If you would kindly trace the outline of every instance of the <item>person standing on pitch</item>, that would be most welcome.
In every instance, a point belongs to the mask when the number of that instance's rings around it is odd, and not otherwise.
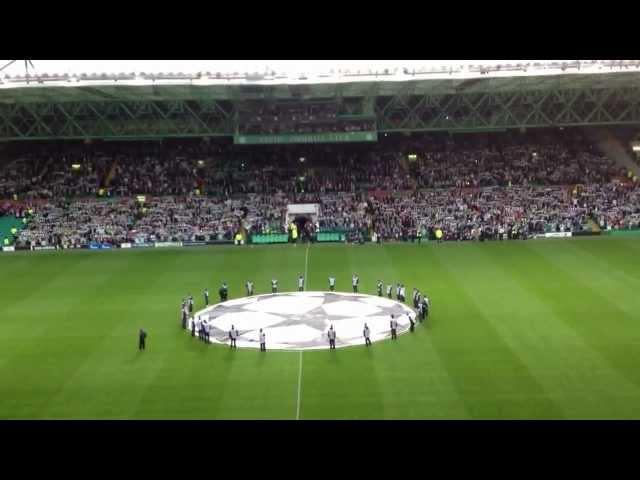
[[[398,300],[398,302],[401,298],[401,290],[400,283],[397,283],[396,290],[396,300]]]
[[[352,277],[352,283],[353,293],[358,293],[358,289],[359,279],[357,275],[357,274],[354,273]]]
[[[397,339],[397,320],[396,320],[394,315],[392,313],[391,315],[390,327],[391,331],[391,338],[393,339]]]
[[[276,279],[272,279],[271,282],[271,290],[273,294],[277,293],[278,289],[278,280]]]
[[[195,319],[192,315],[190,320],[191,324],[191,336],[194,337],[195,337],[196,325]]]
[[[403,303],[407,300],[406,299],[405,293],[406,295],[406,290],[403,284],[402,283],[400,289],[401,300]]]
[[[190,294],[188,298],[189,312],[189,313],[193,313],[194,300],[193,299],[192,295]]]
[[[181,309],[182,319],[182,328],[184,329],[188,328],[188,315],[186,306],[183,302],[182,311]]]
[[[246,283],[247,295],[248,296],[252,296],[253,294],[253,286],[254,286],[253,282],[248,280]]]
[[[430,306],[430,301],[426,295],[425,295],[422,300],[423,310],[423,318],[425,321],[429,314]]]
[[[208,306],[209,304],[209,292],[207,288],[206,290],[205,288],[204,293],[205,306]]]
[[[417,288],[414,287],[413,289],[412,296],[413,307],[416,308],[417,308],[417,295],[418,291]]]
[[[383,295],[383,282],[380,280],[378,280],[377,285],[377,293],[379,297],[382,297]]]
[[[301,274],[298,279],[298,291],[300,291],[300,292],[304,290],[304,278]]]
[[[204,332],[203,323],[200,317],[200,316],[197,317],[196,326],[198,334],[198,337],[200,341],[204,341]]]
[[[210,343],[210,326],[209,322],[205,319],[203,322],[204,328],[204,337],[205,343]]]
[[[415,327],[415,323],[413,315],[408,313],[409,314],[406,314],[410,322],[410,332],[414,332]]]
[[[330,349],[335,349],[335,346],[336,332],[333,328],[333,325],[331,325],[329,330],[327,334],[328,336],[330,347]]]
[[[219,291],[220,297],[220,301],[222,302],[227,300],[228,296],[228,287],[225,281],[223,283]]]
[[[422,301],[421,300],[418,304],[418,309],[417,307],[418,313],[418,319],[421,323],[424,319],[423,314],[424,310],[424,306]]]
[[[147,333],[141,328],[140,327],[139,334],[139,350],[145,350],[146,346],[146,341]]]
[[[393,288],[391,284],[387,286],[387,297],[390,299],[392,299],[392,292]]]
[[[233,325],[232,324],[231,329],[229,332],[230,344],[230,348],[237,348],[236,343],[237,335],[237,331]]]
[[[366,323],[365,322],[363,333],[363,335],[365,339],[365,344],[366,346],[370,346],[371,345],[370,336],[370,329]]]
[[[259,335],[260,345],[260,350],[262,351],[266,351],[266,336],[261,327]]]
[[[335,291],[335,283],[336,281],[334,276],[330,276],[328,279],[329,283],[329,288],[331,292]]]

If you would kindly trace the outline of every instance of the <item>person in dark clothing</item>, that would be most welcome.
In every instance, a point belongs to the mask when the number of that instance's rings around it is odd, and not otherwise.
[[[329,340],[330,348],[331,349],[335,349],[336,347],[335,348],[336,331],[334,330],[332,324],[327,334]]]
[[[236,343],[238,332],[232,324],[231,330],[229,332],[230,344],[230,348],[237,348]]]
[[[421,310],[423,322],[428,317],[429,311],[429,302],[426,296],[424,296],[421,303],[422,307],[422,312]]]
[[[219,291],[220,299],[221,302],[226,301],[228,297],[228,287],[225,281],[223,283]]]
[[[191,336],[194,337],[195,337],[196,323],[194,318],[192,316],[191,321]]]
[[[182,328],[185,329],[187,328],[187,314],[186,309],[183,309],[182,312]]]
[[[370,329],[366,323],[365,322],[363,333],[363,335],[365,339],[365,344],[366,346],[370,346],[372,344],[370,338]]]
[[[266,351],[266,336],[262,329],[260,329],[259,335],[260,347],[260,351]]]
[[[205,343],[211,343],[210,340],[210,326],[206,319],[203,321],[204,339]]]
[[[407,316],[410,322],[410,332],[413,332],[415,329],[415,322],[413,317],[412,316],[412,315],[407,314]]]
[[[147,333],[141,328],[139,331],[139,350],[145,350],[146,345],[146,341]]]
[[[204,323],[198,317],[198,334],[199,340],[203,341],[204,343],[205,338]]]
[[[391,334],[391,338],[393,339],[397,339],[397,320],[396,320],[394,315],[392,313],[391,318],[390,324]]]

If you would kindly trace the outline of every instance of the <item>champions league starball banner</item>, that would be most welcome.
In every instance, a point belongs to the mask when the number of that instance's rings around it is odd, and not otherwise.
[[[368,326],[372,343],[391,337],[390,323],[393,315],[397,323],[397,333],[402,334],[409,331],[411,321],[417,317],[411,308],[396,300],[364,294],[336,292],[309,291],[305,292],[286,292],[274,294],[264,294],[225,301],[195,312],[194,319],[207,320],[210,326],[211,343],[227,344],[229,340],[229,331],[232,325],[238,330],[237,346],[241,348],[259,348],[260,329],[266,333],[267,348],[277,350],[294,350],[325,349],[329,347],[327,333],[330,328],[336,333],[336,348],[365,344],[363,329]]]

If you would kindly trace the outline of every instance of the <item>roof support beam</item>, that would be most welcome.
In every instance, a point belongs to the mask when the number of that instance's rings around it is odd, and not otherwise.
[[[342,98],[348,103],[345,108],[370,111],[377,117],[378,129],[383,132],[402,131],[481,131],[520,128],[601,125],[640,125],[640,85],[583,87],[570,84],[546,90],[543,83],[531,83],[526,90],[505,91],[498,88],[492,92],[469,89],[458,93],[443,89],[440,93],[426,93],[413,83],[398,87],[392,95],[381,85],[375,92],[387,92],[382,96],[373,96],[370,87],[365,95]],[[0,141],[25,140],[31,139],[140,138],[231,136],[234,132],[238,105],[230,101],[212,98],[162,100],[123,100],[48,102],[0,103]],[[346,86],[339,86],[335,88],[341,95]]]

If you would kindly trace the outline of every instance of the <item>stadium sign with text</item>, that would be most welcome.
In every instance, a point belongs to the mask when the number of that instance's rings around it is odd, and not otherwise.
[[[155,242],[155,246],[156,248],[169,247],[181,247],[183,246],[182,242]]]
[[[366,142],[374,142],[378,139],[376,131],[368,131],[364,132],[339,132],[308,134],[259,135],[234,135],[234,144],[254,145],[259,144],[301,144],[324,143]]]

